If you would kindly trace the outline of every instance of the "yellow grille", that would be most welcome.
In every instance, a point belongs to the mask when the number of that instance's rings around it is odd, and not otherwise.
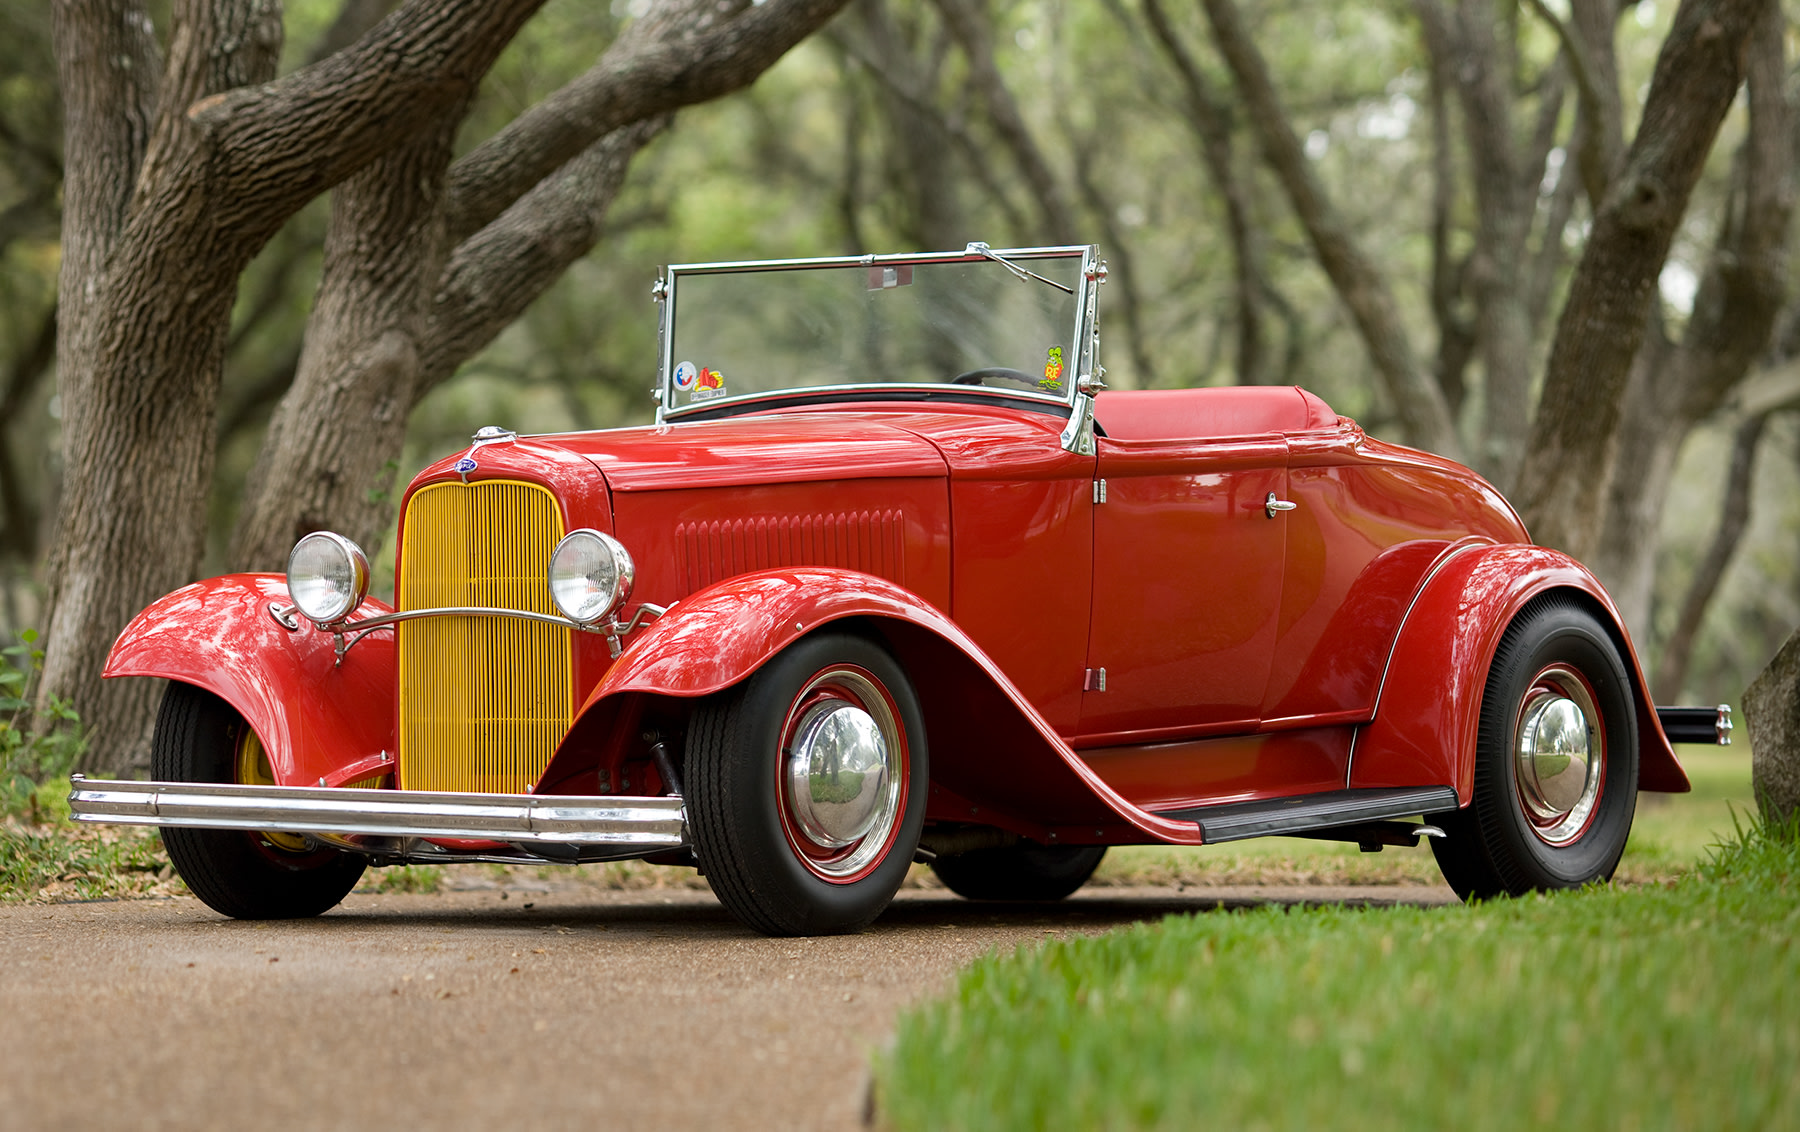
[[[506,617],[442,616],[402,622],[398,625],[400,694],[399,784],[402,789],[518,793],[536,784],[572,720],[570,630],[538,622]],[[546,579],[549,556],[564,532],[554,497],[541,487],[507,480],[436,484],[417,491],[408,505],[398,584],[399,609],[485,606],[555,614]]]

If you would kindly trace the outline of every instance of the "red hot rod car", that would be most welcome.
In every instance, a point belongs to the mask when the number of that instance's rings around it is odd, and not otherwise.
[[[672,266],[655,285],[663,317],[655,425],[540,437],[491,428],[414,480],[402,501],[395,608],[367,597],[368,563],[353,542],[321,531],[296,544],[287,575],[231,575],[187,586],[145,609],[117,641],[106,675],[168,677],[148,782],[77,780],[71,803],[79,820],[159,824],[177,869],[200,899],[231,917],[310,916],[337,904],[369,863],[647,861],[698,865],[727,909],[770,934],[856,931],[880,914],[916,859],[966,897],[1057,899],[1083,884],[1109,844],[1207,844],[1263,835],[1319,835],[1376,847],[1428,838],[1448,881],[1466,897],[1578,885],[1610,876],[1626,842],[1638,791],[1688,789],[1613,604],[1581,564],[1531,541],[1508,502],[1466,467],[1371,438],[1304,389],[1255,387],[1103,392],[1096,299],[1106,271],[1091,246],[995,252],[975,243],[957,253]]]

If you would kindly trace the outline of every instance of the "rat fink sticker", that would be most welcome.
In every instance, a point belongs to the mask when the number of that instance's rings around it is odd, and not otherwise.
[[[1064,368],[1064,355],[1062,346],[1051,346],[1048,351],[1042,379],[1039,383],[1040,389],[1054,393],[1061,392],[1061,380]]]

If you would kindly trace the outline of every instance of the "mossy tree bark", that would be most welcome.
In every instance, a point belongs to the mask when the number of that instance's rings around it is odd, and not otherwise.
[[[1777,822],[1792,821],[1800,811],[1800,631],[1795,631],[1743,695],[1743,709],[1752,752],[1753,782],[1759,806],[1766,821]]]
[[[1629,374],[1645,335],[1666,255],[1720,126],[1745,77],[1753,31],[1771,16],[1772,0],[1684,0],[1659,55],[1638,132],[1601,201],[1557,327],[1539,405],[1513,497],[1536,541],[1588,559],[1597,553],[1621,440]]]
[[[778,0],[755,6],[747,0],[667,0],[630,25],[587,72],[453,164],[452,143],[465,106],[446,106],[435,124],[337,189],[322,281],[294,382],[278,406],[252,473],[228,558],[233,569],[281,569],[296,538],[314,530],[333,529],[371,548],[392,517],[391,487],[408,417],[414,404],[493,338],[597,241],[632,157],[666,126],[668,112],[746,86],[835,13],[845,0]],[[582,147],[554,166],[542,155]],[[521,166],[543,170],[535,181],[519,176]]]

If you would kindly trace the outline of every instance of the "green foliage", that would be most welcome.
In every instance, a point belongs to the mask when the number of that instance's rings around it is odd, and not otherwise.
[[[49,705],[49,723],[34,731],[30,725],[31,706],[27,698],[33,679],[42,667],[44,655],[36,630],[21,630],[16,643],[0,649],[0,815],[28,814],[33,822],[41,820],[40,784],[67,776],[85,749],[78,716],[66,701],[52,696]]]
[[[66,806],[61,806],[61,818],[36,825],[14,820],[0,821],[0,903],[101,899],[148,895],[171,883],[173,872],[156,830],[137,827],[76,827],[66,821]],[[67,780],[46,783],[39,792],[55,799],[44,811],[51,814],[68,790]]]
[[[952,994],[903,1018],[894,1048],[877,1064],[880,1102],[888,1126],[900,1128],[1190,1127],[1201,1120],[1227,1127],[1341,1129],[1405,1127],[1481,1129],[1540,1127],[1775,1127],[1800,1109],[1800,1081],[1789,1071],[1800,1049],[1800,839],[1753,825],[1719,850],[1703,870],[1667,887],[1602,888],[1467,907],[1381,909],[1270,907],[1243,914],[1215,912],[984,958],[962,976]]]

